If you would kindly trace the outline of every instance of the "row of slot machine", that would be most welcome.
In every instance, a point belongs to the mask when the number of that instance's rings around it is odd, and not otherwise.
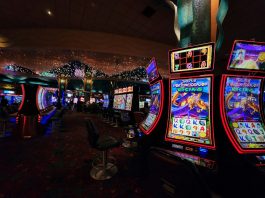
[[[1,94],[1,100],[6,100],[7,104],[5,108],[5,114],[1,115],[1,119],[6,119],[11,123],[16,123],[18,126],[18,131],[13,131],[10,133],[9,129],[3,129],[3,135],[0,137],[5,137],[11,135],[19,135],[23,137],[29,137],[33,136],[33,132],[37,130],[37,125],[42,128],[56,111],[55,105],[57,104],[58,96],[58,89],[49,87],[37,86],[32,86],[25,84],[18,85],[8,84],[4,90],[0,90]]]
[[[144,134],[144,138],[149,141],[149,146],[156,146],[156,149],[162,150],[180,158],[185,159],[205,169],[213,171],[220,169],[220,162],[225,158],[225,166],[229,167],[231,162],[237,158],[245,160],[256,168],[262,170],[265,165],[265,128],[264,124],[265,92],[265,79],[264,75],[265,71],[265,43],[258,42],[238,40],[234,42],[226,70],[223,74],[216,74],[214,69],[215,53],[215,48],[214,43],[208,43],[169,51],[169,80],[162,79],[156,66],[156,62],[154,57],[146,68],[151,88],[151,105],[149,114],[139,127]]]

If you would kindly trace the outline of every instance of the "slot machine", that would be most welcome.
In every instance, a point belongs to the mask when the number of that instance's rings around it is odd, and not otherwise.
[[[169,82],[169,103],[167,129],[165,135],[165,142],[166,148],[170,150],[172,154],[188,160],[197,165],[211,169],[216,169],[215,151],[216,147],[214,129],[214,110],[213,106],[214,100],[214,76],[213,72],[214,64],[214,43],[208,43],[170,51],[169,54],[170,77]]]
[[[229,190],[234,191],[236,196],[261,197],[265,197],[265,192],[262,190],[265,184],[265,176],[264,172],[265,158],[265,136],[264,113],[264,88],[265,58],[265,43],[249,41],[236,40],[233,45],[227,67],[227,72],[221,78],[220,94],[219,95],[221,122],[223,126],[223,134],[225,137],[222,160],[226,159],[226,163],[222,169],[220,175],[231,178],[226,181]],[[239,189],[248,189],[243,191]],[[233,177],[229,176],[233,173]]]
[[[50,118],[55,114],[56,110],[55,104],[57,103],[57,98],[58,100],[57,94],[58,90],[57,88],[53,88],[38,86],[37,92],[36,95],[36,105],[39,112],[38,117],[38,122],[43,125],[47,123]]]
[[[158,70],[157,65],[155,58],[152,58],[146,68],[146,72],[147,74],[150,87],[151,103],[150,101],[149,111],[145,118],[139,125],[140,136],[142,136],[144,141],[143,140],[142,146],[147,147],[153,144],[158,141],[159,137],[162,137],[164,130],[166,122],[166,113],[165,109],[167,108],[167,100],[165,100],[165,96],[168,94],[168,90],[166,85],[167,81],[166,79],[162,79],[161,75],[160,75]]]
[[[206,189],[210,183],[211,188],[215,188],[216,184],[216,177],[218,168],[217,163],[216,140],[215,135],[216,129],[214,128],[216,120],[216,115],[214,105],[216,102],[216,87],[214,70],[215,50],[214,42],[176,49],[169,51],[169,80],[168,85],[169,89],[168,98],[168,114],[166,123],[163,130],[163,136],[160,140],[160,144],[150,148],[150,169],[152,172],[150,181],[154,181],[160,179],[161,183],[154,182],[157,188],[172,194],[172,196],[181,196],[180,194],[184,193],[184,195],[193,197],[192,193],[189,188],[198,192],[198,197],[208,197]],[[173,189],[168,192],[164,187]],[[202,179],[196,180],[199,178],[206,178]]]
[[[265,136],[264,113],[263,109],[264,103],[264,84],[265,62],[265,43],[249,41],[242,41],[238,40],[234,42],[227,68],[227,74],[222,75],[220,95],[220,111],[225,132],[229,140],[238,154],[245,156],[257,166],[264,167],[265,165]]]

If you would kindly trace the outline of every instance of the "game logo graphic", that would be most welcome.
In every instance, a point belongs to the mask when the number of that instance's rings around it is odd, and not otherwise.
[[[171,65],[171,72],[191,71],[196,70],[200,70],[211,69],[213,66],[213,44],[209,44],[209,45],[200,46],[192,48],[188,48],[180,50],[171,51],[170,55]]]
[[[152,59],[152,60],[146,69],[147,74],[149,82],[151,82],[158,78],[159,76],[159,75],[156,65],[155,59]]]
[[[228,120],[229,126],[237,140],[242,148],[265,148],[265,134],[264,125],[261,117],[259,99],[260,93],[261,79],[247,78],[232,77],[228,77],[226,82],[225,93],[225,107],[226,115]]]
[[[211,122],[210,118],[211,106],[210,104],[211,100],[211,77],[206,77],[204,78],[196,78],[171,80],[171,104],[169,124],[167,134],[167,138],[175,140],[180,140],[200,144],[211,145],[213,144],[211,134]]]
[[[234,46],[229,64],[229,69],[236,69],[241,70],[239,69],[246,70],[260,70],[265,71],[265,42],[262,46],[262,44],[255,43],[237,42],[236,42]]]
[[[161,91],[161,85],[160,83],[156,83],[150,87],[151,89],[151,104],[148,116],[147,117],[141,124],[141,127],[146,130],[149,130],[155,121],[158,115],[160,109]]]

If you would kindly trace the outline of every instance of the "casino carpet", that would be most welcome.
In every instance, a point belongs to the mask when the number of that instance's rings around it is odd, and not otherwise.
[[[102,119],[95,115],[68,111],[64,115],[64,129],[61,131],[56,131],[46,135],[24,140],[8,138],[9,139],[0,139],[0,198],[7,197],[57,197],[55,198],[65,197],[151,197],[142,185],[145,180],[138,175],[137,156],[135,152],[129,151],[121,147],[112,149],[111,153],[116,159],[119,172],[112,179],[105,181],[96,181],[91,178],[89,174],[91,167],[91,160],[98,151],[90,147],[87,138],[85,123],[85,118],[89,118],[95,122],[100,132],[114,136],[118,138],[124,137],[125,135],[121,128],[114,128],[107,124],[102,122]]]

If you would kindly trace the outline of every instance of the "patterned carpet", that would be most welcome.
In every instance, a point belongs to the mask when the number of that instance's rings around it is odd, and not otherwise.
[[[139,164],[137,161],[137,154],[120,147],[112,150],[111,153],[117,160],[117,165],[120,171],[113,178],[107,181],[96,181],[91,178],[89,174],[91,167],[91,160],[98,151],[90,147],[87,138],[85,123],[85,118],[89,118],[95,122],[98,128],[101,133],[109,134],[118,138],[123,138],[125,135],[121,128],[114,128],[107,124],[103,123],[101,118],[93,115],[68,111],[64,116],[64,129],[61,131],[56,131],[48,135],[40,136],[25,140],[8,138],[0,140],[0,198],[7,197],[25,197],[29,198],[34,197],[95,197],[151,197],[142,186],[144,179],[139,176]]]

